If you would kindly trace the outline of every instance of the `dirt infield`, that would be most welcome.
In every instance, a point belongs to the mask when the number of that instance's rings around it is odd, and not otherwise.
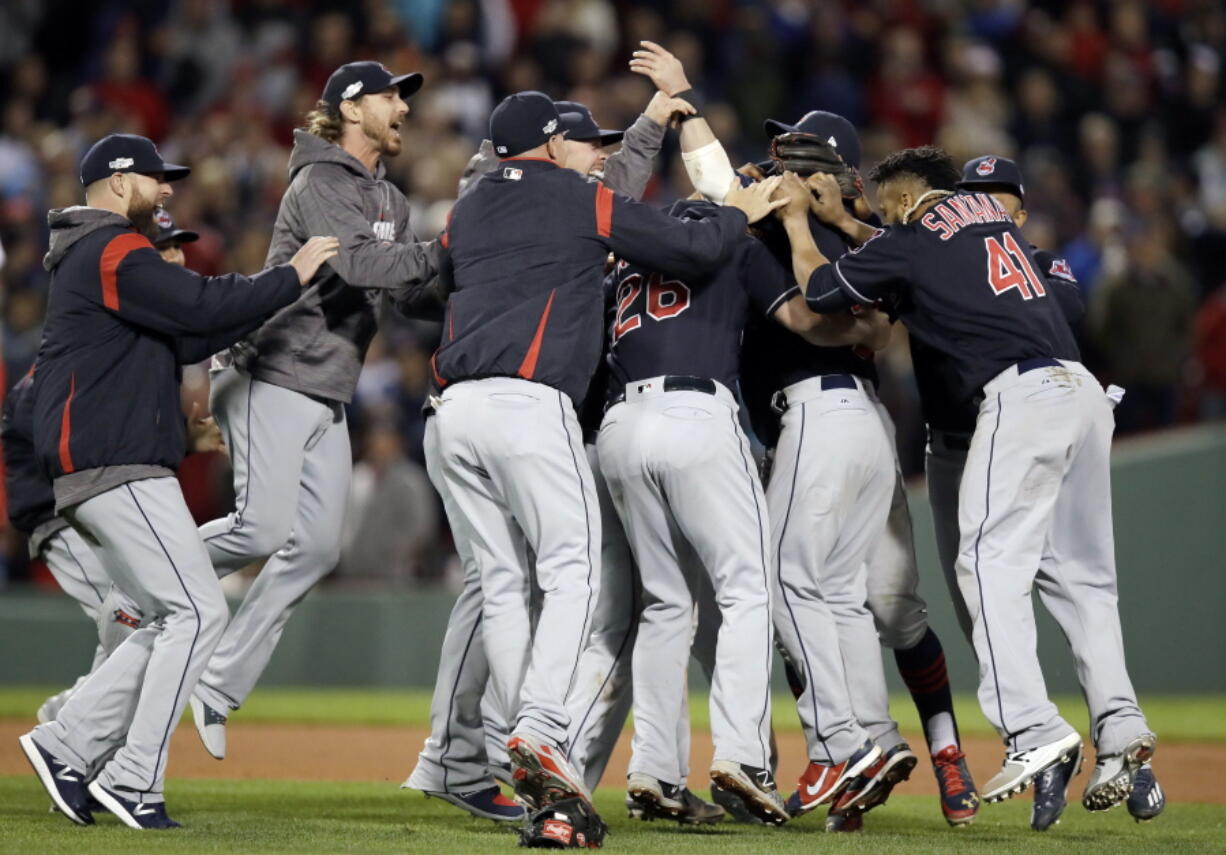
[[[342,726],[302,726],[234,723],[228,727],[228,759],[218,762],[204,752],[189,721],[185,721],[173,737],[169,777],[229,779],[356,780],[400,783],[410,772],[427,733],[421,728]],[[1226,744],[1165,743],[1160,746],[1156,768],[1169,799],[1226,805]],[[0,774],[28,774],[29,768],[17,747],[17,739],[30,725],[14,721],[0,721]],[[778,733],[781,789],[789,790],[804,767],[803,739],[799,732]],[[994,739],[969,739],[966,748],[975,780],[985,781],[997,771],[1002,757],[1000,745]],[[700,787],[711,758],[711,741],[706,733],[694,733],[692,781]],[[613,788],[623,785],[629,755],[629,735],[622,738],[602,783]],[[927,765],[921,765],[900,792],[935,795],[935,782]],[[1088,762],[1073,790],[1078,793],[1089,772]],[[923,740],[911,734],[911,745],[920,746]]]

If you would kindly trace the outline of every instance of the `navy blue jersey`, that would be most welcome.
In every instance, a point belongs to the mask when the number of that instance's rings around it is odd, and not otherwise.
[[[735,389],[742,332],[752,307],[754,313],[772,314],[794,289],[791,278],[760,241],[745,234],[738,241],[728,262],[711,273],[676,277],[621,260],[613,271],[614,313],[609,331],[609,396],[616,397],[629,381],[660,375],[683,375],[715,379],[730,389]],[[717,214],[719,207],[706,202],[680,201],[670,209],[670,215],[686,219],[706,219]]]
[[[41,467],[34,449],[34,398],[32,393],[33,369],[9,391],[4,403],[3,414],[2,440],[9,520],[18,531],[28,534],[54,518],[55,499],[51,481]]]
[[[741,382],[742,394],[753,429],[763,443],[773,446],[779,417],[771,410],[770,403],[774,393],[794,383],[825,374],[853,374],[876,384],[877,374],[871,350],[848,347],[819,347],[792,333],[766,317],[750,317],[745,330],[741,364]],[[786,271],[789,284],[796,288],[792,275],[791,250],[786,231],[773,219],[766,222],[761,234],[763,241]],[[838,258],[847,251],[848,245],[842,233],[822,223],[809,214],[810,229],[819,250],[829,259]]]
[[[449,298],[442,341],[432,361],[435,381],[441,388],[452,382],[491,376],[516,376],[549,385],[567,394],[579,406],[601,354],[603,304],[603,265],[610,252],[675,275],[713,270],[724,264],[747,222],[742,211],[722,206],[701,222],[682,222],[545,160],[510,157],[457,201],[441,242],[445,249],[442,267],[455,286]]]
[[[1030,358],[1080,359],[1078,349],[1062,312],[1025,241],[1002,205],[986,193],[960,192],[932,206],[917,222],[883,229],[861,247],[813,272],[806,292],[810,306],[820,312],[841,311],[853,304],[890,303],[891,311],[905,323],[914,339],[951,358],[953,375],[951,381],[955,400],[970,400],[979,395],[984,384],[1010,366]]]
[[[957,373],[951,358],[913,337],[910,341],[912,361],[924,420],[931,430],[969,434],[974,431],[978,410],[973,400],[956,398]],[[1083,295],[1066,261],[1050,252],[1032,247],[1033,256],[1045,278],[1049,295],[1054,297],[1069,324],[1075,324],[1084,316],[1085,308]]]

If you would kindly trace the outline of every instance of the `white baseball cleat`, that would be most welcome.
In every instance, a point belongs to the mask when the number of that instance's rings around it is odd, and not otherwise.
[[[1089,811],[1101,811],[1109,809],[1129,798],[1133,788],[1134,777],[1141,766],[1151,760],[1155,752],[1157,738],[1154,734],[1146,732],[1133,739],[1119,754],[1099,755],[1083,796],[1083,806]]]
[[[226,727],[227,716],[221,713],[202,701],[197,695],[193,694],[190,698],[189,704],[197,732],[205,749],[210,755],[219,760],[224,759],[226,752]]]
[[[1001,771],[988,782],[981,794],[984,801],[991,803],[999,802],[1025,791],[1039,774],[1053,765],[1067,762],[1082,743],[1080,736],[1074,732],[1054,742],[1031,749],[1007,754]]]

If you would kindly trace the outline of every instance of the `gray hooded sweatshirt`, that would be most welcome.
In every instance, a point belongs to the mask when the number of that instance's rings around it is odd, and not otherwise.
[[[340,253],[326,264],[296,302],[278,312],[233,352],[234,361],[259,380],[329,401],[350,402],[366,352],[377,327],[378,311],[385,295],[400,306],[410,306],[433,287],[438,268],[438,240],[421,243],[409,225],[409,201],[385,176],[382,162],[373,177],[360,161],[336,145],[298,129],[289,162],[290,186],[282,198],[265,267],[286,263],[310,236],[334,236],[340,239]]]

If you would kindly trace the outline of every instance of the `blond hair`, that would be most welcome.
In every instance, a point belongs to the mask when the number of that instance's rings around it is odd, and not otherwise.
[[[319,137],[330,143],[339,144],[342,136],[343,126],[340,116],[327,102],[321,100],[316,102],[315,108],[307,114],[305,121],[305,130],[309,133]]]

